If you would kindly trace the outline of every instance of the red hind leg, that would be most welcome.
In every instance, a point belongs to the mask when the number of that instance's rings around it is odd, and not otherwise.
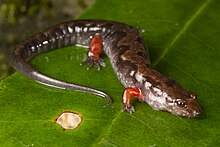
[[[100,56],[102,52],[103,46],[103,42],[102,38],[99,34],[95,34],[97,35],[94,35],[89,46],[88,55],[87,59],[82,63],[87,64],[88,64],[88,69],[93,68],[91,67],[96,66],[99,71],[102,65],[104,68],[105,64],[104,62],[100,57]]]

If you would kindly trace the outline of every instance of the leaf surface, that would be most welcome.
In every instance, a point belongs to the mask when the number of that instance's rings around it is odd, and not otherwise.
[[[86,11],[80,18],[108,19],[123,22],[136,27],[143,31],[144,39],[149,49],[152,66],[162,73],[173,78],[186,88],[198,94],[198,100],[202,107],[203,112],[201,116],[195,119],[185,118],[174,116],[166,112],[157,111],[145,104],[135,100],[132,102],[136,108],[136,112],[131,115],[121,111],[121,97],[123,88],[114,73],[109,62],[108,58],[104,58],[108,66],[101,71],[94,69],[87,71],[85,66],[80,66],[81,61],[85,59],[87,50],[79,47],[68,47],[40,55],[30,62],[35,67],[51,76],[71,82],[77,83],[105,91],[114,99],[114,103],[108,107],[102,107],[106,100],[102,98],[90,94],[53,88],[42,85],[18,73],[17,72],[5,80],[1,82],[0,101],[0,144],[6,146],[86,146],[90,145],[113,146],[216,146],[220,145],[218,137],[220,134],[220,101],[218,100],[220,96],[220,80],[219,76],[220,72],[220,41],[219,29],[220,23],[220,3],[216,0],[198,0],[190,1],[183,0],[173,1],[139,0],[137,1],[119,0],[104,1],[98,0],[93,7]],[[65,110],[74,111],[82,115],[83,119],[82,123],[77,129],[73,130],[64,131],[61,127],[54,123],[56,117]]]

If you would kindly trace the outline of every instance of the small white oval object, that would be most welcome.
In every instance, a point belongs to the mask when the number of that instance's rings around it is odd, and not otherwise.
[[[82,116],[79,114],[75,112],[67,111],[65,111],[61,113],[55,120],[55,122],[63,128],[63,129],[68,130],[72,130],[78,127],[82,121]]]

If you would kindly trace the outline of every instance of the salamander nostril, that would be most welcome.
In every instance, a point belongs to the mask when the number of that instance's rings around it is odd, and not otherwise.
[[[196,111],[194,110],[193,114],[195,117],[200,115],[200,111]]]

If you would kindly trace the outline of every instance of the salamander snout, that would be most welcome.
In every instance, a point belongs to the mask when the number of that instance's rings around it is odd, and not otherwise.
[[[183,116],[190,117],[198,117],[201,113],[201,109],[197,102],[194,100],[189,100],[189,102],[187,102],[186,110],[185,111],[187,112],[183,113]]]
[[[187,117],[198,117],[200,115],[201,111],[201,109],[199,105],[196,101],[197,100],[190,98],[186,98],[188,99],[176,99],[171,102],[173,103],[169,103],[168,106],[168,111],[175,115],[177,115]]]

